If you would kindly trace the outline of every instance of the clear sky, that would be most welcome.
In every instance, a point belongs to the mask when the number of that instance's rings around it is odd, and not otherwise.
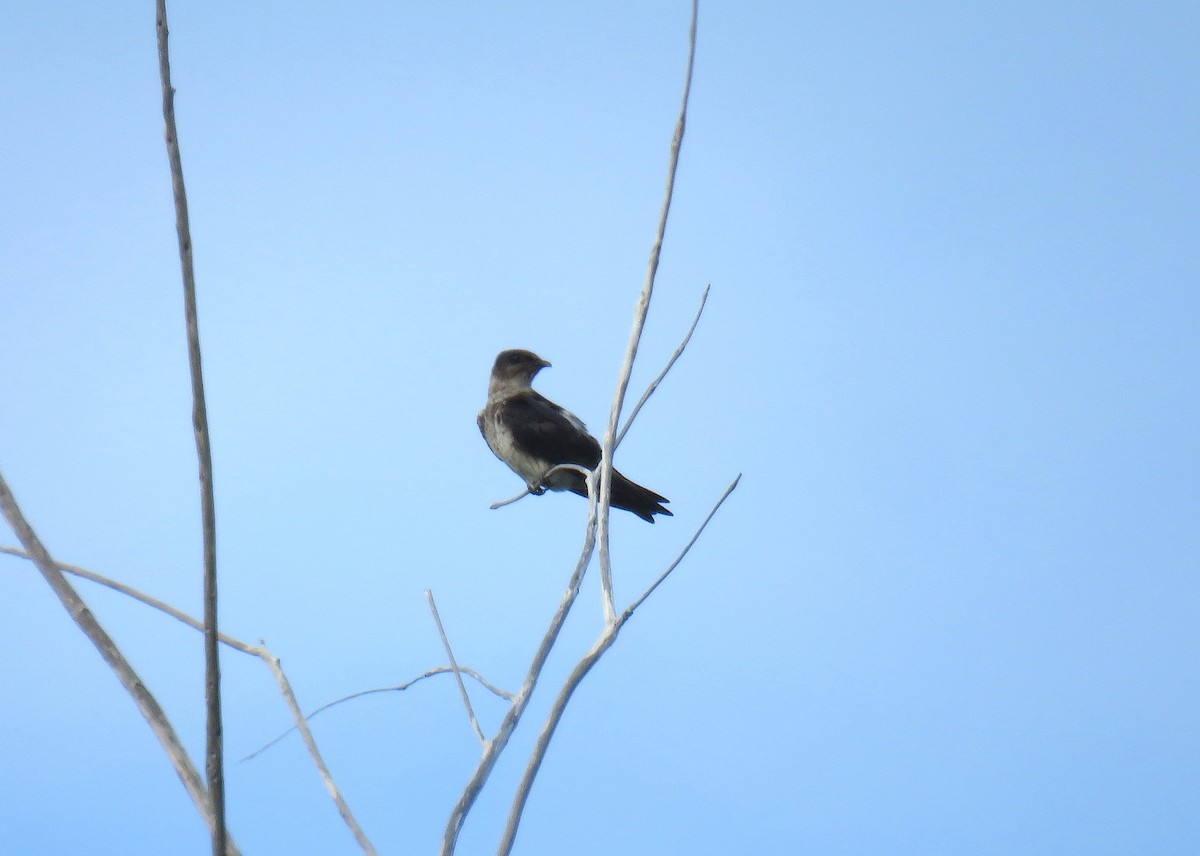
[[[684,334],[706,283],[713,292],[693,343],[618,452],[619,468],[670,499],[675,515],[652,526],[617,511],[613,531],[618,599],[628,602],[666,565],[738,471],[744,481],[684,565],[645,606],[574,698],[532,793],[516,854],[1194,854],[1200,851],[1200,111],[1200,6],[1165,3],[704,3],[692,108],[658,286],[632,388],[640,393]],[[433,588],[460,661],[515,689],[564,587],[584,534],[585,502],[560,493],[488,510],[522,485],[486,448],[474,424],[496,351],[525,346],[553,362],[538,388],[602,431],[656,222],[685,59],[687,4],[214,2],[172,4],[173,67],[192,219],[215,456],[224,629],[279,653],[305,707],[406,680],[445,661],[422,592]],[[199,613],[199,517],[178,267],[157,80],[152,3],[9,3],[0,18],[0,466],[50,551]],[[0,556],[0,828],[13,854],[206,854],[204,827],[133,705],[27,563]],[[373,696],[324,714],[313,726],[348,799],[382,854],[430,853],[479,753],[452,682],[434,678],[405,693]],[[230,827],[247,854],[358,853],[296,738],[235,764],[289,724],[286,710],[261,662],[225,654]],[[197,751],[203,738],[200,635],[121,597],[81,582],[80,588]],[[600,631],[598,583],[590,576],[537,700],[464,832],[461,853],[492,853],[512,790],[554,688]],[[503,705],[477,693],[485,728],[496,728]]]

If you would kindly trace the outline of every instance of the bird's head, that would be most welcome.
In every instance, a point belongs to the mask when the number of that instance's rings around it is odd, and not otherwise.
[[[542,368],[548,367],[552,364],[530,351],[521,349],[502,351],[497,357],[493,367],[490,385],[490,389],[499,389],[530,386],[534,377]]]

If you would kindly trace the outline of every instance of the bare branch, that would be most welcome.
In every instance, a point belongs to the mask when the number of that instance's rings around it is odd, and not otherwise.
[[[581,554],[563,597],[546,633],[534,656],[524,682],[496,734],[487,744],[482,758],[449,817],[444,835],[441,856],[451,856],[454,852],[463,823],[509,741],[527,706],[546,662],[573,604],[578,596],[585,573],[595,548],[598,503],[597,476],[595,472],[586,472],[589,500],[589,511],[585,539]]]
[[[612,488],[613,453],[615,449],[617,426],[648,313],[671,204],[680,151],[686,124],[686,117],[694,66],[698,12],[698,0],[693,0],[687,65],[680,109],[671,145],[666,186],[655,241],[652,248],[646,277],[635,312],[633,325],[622,368],[620,372],[602,447],[598,531],[601,584],[606,622],[610,624],[616,620],[609,543],[609,522]]]
[[[698,309],[690,327],[682,341],[658,376],[652,381],[632,410],[625,424],[616,437],[614,448],[619,446],[642,408],[659,386],[686,348],[696,329],[710,292],[711,284],[705,286]]]
[[[635,611],[681,562],[724,502],[736,487],[740,479],[740,473],[716,503],[679,555],[641,597],[627,608],[613,623],[607,624],[601,636],[568,676],[558,694],[540,733],[514,798],[497,856],[507,856],[511,851],[529,794],[553,735],[574,692],[587,674],[615,641],[620,631]]]
[[[112,639],[102,627],[86,604],[66,579],[22,513],[5,480],[0,474],[0,509],[23,546],[26,554],[36,565],[70,616],[96,648],[130,695],[155,734],[200,813],[212,831],[216,828],[214,812],[204,783],[164,711]],[[226,856],[237,856],[240,852],[231,839],[226,836]]]
[[[425,595],[439,633],[443,646],[451,665],[465,707],[472,726],[476,733],[481,744],[486,747],[488,741],[479,725],[469,697],[446,633],[431,590],[426,588]]]
[[[281,666],[280,659],[272,654],[262,645],[262,659],[266,662],[276,680],[319,773],[343,820],[351,830],[361,849],[369,856],[377,856],[377,852],[357,821],[341,794],[317,746],[315,739],[301,710],[290,684]]]
[[[511,703],[514,698],[513,694],[492,684],[477,671],[469,667],[440,666],[431,669],[400,685],[362,690],[348,695],[322,705],[305,716],[306,720],[311,721],[319,714],[343,703],[369,695],[393,692],[402,692],[421,681],[440,674],[448,674],[457,671],[474,679],[483,687],[498,697]],[[297,730],[297,725],[292,727],[249,754],[241,758],[240,762],[251,760],[275,745]]]
[[[183,284],[185,316],[193,400],[193,424],[198,458],[203,536],[203,581],[206,719],[206,768],[214,821],[212,849],[214,856],[226,854],[225,798],[218,630],[215,512],[211,450],[203,382],[193,261],[187,201],[174,110],[174,89],[171,83],[166,5],[165,0],[156,0],[156,24],[165,139],[170,167],[176,216],[176,226]]]

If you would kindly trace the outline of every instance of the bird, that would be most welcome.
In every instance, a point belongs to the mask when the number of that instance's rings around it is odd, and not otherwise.
[[[563,469],[547,475],[550,469],[560,464],[574,464],[594,471],[602,457],[601,446],[579,418],[534,390],[531,383],[537,372],[552,365],[528,349],[503,350],[496,358],[490,377],[486,406],[478,413],[477,424],[486,442],[495,455],[524,480],[530,493],[540,495],[547,489],[558,491],[567,490],[584,497],[588,496],[585,477],[577,470]],[[663,504],[669,502],[666,498],[633,482],[614,469],[612,474],[611,505],[631,512],[643,520],[653,523],[655,514],[674,516]]]

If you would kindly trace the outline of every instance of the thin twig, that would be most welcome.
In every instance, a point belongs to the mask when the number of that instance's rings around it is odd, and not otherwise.
[[[693,336],[705,307],[711,287],[710,283],[705,288],[695,316],[684,338],[658,376],[652,381],[630,413],[623,428],[619,431],[614,444],[614,448],[619,446],[642,408],[659,386],[684,351]]]
[[[282,669],[279,658],[269,654],[264,643],[262,647],[264,654],[263,659],[271,670],[300,731],[309,752],[330,795],[334,801],[342,818],[352,832],[362,850],[369,856],[377,856],[377,852],[357,821],[341,794],[321,754],[288,680]]]
[[[680,109],[671,145],[665,192],[655,239],[650,256],[646,278],[637,304],[632,330],[617,384],[602,447],[598,531],[601,586],[606,624],[616,620],[611,566],[609,524],[612,488],[613,455],[621,411],[648,313],[672,199],[675,179],[686,122],[687,109],[694,68],[698,11],[698,0],[693,0],[686,73]]]
[[[517,495],[508,499],[496,502],[488,506],[492,511],[516,502],[531,494],[531,491],[527,488]]]
[[[620,614],[614,622],[607,625],[598,640],[574,668],[564,683],[539,734],[528,764],[517,789],[497,856],[507,856],[511,851],[532,785],[543,761],[551,739],[574,692],[587,674],[615,641],[620,631],[636,610],[682,561],[740,480],[740,473],[725,491],[677,557],[644,593]]]
[[[426,588],[425,595],[446,653],[451,665],[465,707],[472,726],[481,744],[486,747],[487,740],[479,724],[474,711],[464,682],[461,675],[431,590]]]
[[[144,593],[132,587],[80,566],[62,563],[56,563],[59,570],[91,581],[127,596],[168,615],[200,632],[204,631],[204,623],[167,603]],[[230,647],[252,656],[261,656],[260,649],[221,632],[218,639]],[[0,546],[0,552],[32,561],[32,557],[20,550],[6,546]]]
[[[439,666],[431,669],[400,685],[362,690],[324,704],[304,716],[306,720],[311,721],[319,714],[343,703],[374,694],[405,691],[418,682],[437,675],[453,673],[456,669],[449,666]],[[512,702],[514,698],[513,694],[492,684],[477,671],[469,667],[458,666],[457,671],[475,680],[484,688],[500,698]],[[253,759],[278,743],[297,730],[297,726],[293,726],[238,761],[243,762]]]
[[[225,855],[225,793],[223,763],[223,738],[220,684],[215,519],[212,460],[203,381],[194,272],[187,202],[174,110],[174,89],[171,83],[166,5],[165,0],[156,0],[156,23],[165,139],[170,167],[176,217],[176,227],[183,284],[186,328],[193,401],[193,423],[198,460],[203,537],[203,585],[206,719],[206,769],[214,819],[212,851],[215,856]]]
[[[521,493],[509,499],[494,503],[488,507],[493,510],[514,503],[529,495],[541,495],[545,490],[551,476],[560,471],[574,471],[586,478],[591,471],[587,468],[577,464],[564,463],[553,466],[542,475],[541,485],[537,491],[532,490],[528,487]]]
[[[211,830],[216,828],[214,811],[202,778],[193,764],[163,709],[82,599],[66,579],[22,513],[4,478],[0,474],[0,508],[30,559],[34,562],[70,616],[96,648],[130,695],[162,745],[190,797]],[[227,835],[227,856],[237,856],[241,852]]]
[[[739,484],[743,474],[739,473],[727,488],[691,538],[676,558],[664,571],[622,614],[620,620],[623,624],[643,602],[658,588],[683,560],[722,505]]]
[[[597,476],[595,472],[587,472],[589,507],[587,529],[581,554],[563,597],[546,633],[534,656],[524,682],[496,734],[487,744],[482,758],[449,817],[445,831],[440,856],[451,856],[454,852],[463,823],[509,741],[526,708],[535,689],[545,664],[579,592],[585,573],[595,548],[598,501]]]

